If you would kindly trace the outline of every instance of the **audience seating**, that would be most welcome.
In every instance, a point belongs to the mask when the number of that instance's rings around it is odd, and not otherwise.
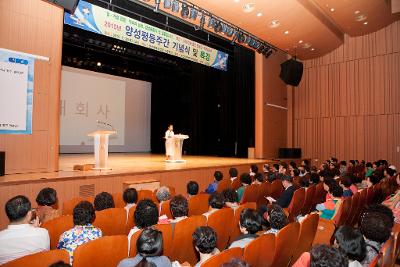
[[[229,208],[224,208],[215,212],[208,216],[207,225],[213,228],[217,234],[217,248],[221,251],[226,248],[229,241],[230,235],[231,234],[234,220],[234,213],[233,209]]]
[[[239,228],[240,216],[242,210],[247,208],[256,209],[256,203],[252,202],[248,202],[239,206],[234,212],[234,217],[233,224],[230,236],[230,241],[232,241],[236,239],[241,233]]]
[[[141,229],[137,231],[136,231],[131,237],[128,243],[129,251],[128,253],[129,257],[133,257],[136,256],[137,252],[136,247],[136,243],[139,237],[143,230]]]
[[[234,258],[238,258],[241,259],[242,257],[242,251],[244,251],[240,248],[230,248],[232,249],[228,249],[212,257],[200,265],[203,267],[213,267],[220,266],[225,263],[230,261],[230,260]]]
[[[193,246],[193,242],[191,237],[193,233],[197,227],[206,225],[206,220],[205,216],[192,216],[179,222],[175,224],[175,228],[174,233],[172,244],[172,248],[178,248],[171,250],[171,260],[176,260],[180,262],[184,262],[186,261],[193,265],[198,261],[197,254]]]
[[[339,209],[333,219],[336,226],[337,227],[342,226],[340,225],[351,224],[348,222],[350,222],[352,217],[351,210],[352,201],[352,197],[347,197],[342,200],[342,204],[340,205]]]
[[[313,201],[315,194],[316,189],[316,185],[312,185],[305,191],[305,195],[304,204],[301,210],[301,215],[303,215],[303,216],[311,212],[315,207],[315,205],[313,208]]]
[[[153,201],[154,203],[158,203],[158,202],[154,193],[150,190],[140,190],[136,191],[138,192],[138,201],[142,200],[143,199],[149,199]]]
[[[378,262],[380,258],[381,254],[380,254],[376,256],[371,262],[368,266],[369,267],[374,267],[378,266]]]
[[[393,248],[394,250],[393,238],[391,237],[384,243],[381,249],[381,256],[379,257],[378,264],[376,264],[380,267],[390,267],[394,266],[395,262],[395,260],[393,257]]]
[[[352,196],[351,204],[351,208],[348,216],[349,216],[347,221],[346,224],[350,226],[353,226],[355,223],[357,219],[356,220],[357,209],[359,208],[360,198],[360,192],[358,192]]]
[[[167,186],[169,189],[170,194],[171,198],[175,196],[176,194],[176,192],[175,187],[171,186]]]
[[[375,195],[374,187],[371,187],[367,188],[367,197],[366,204],[369,205],[373,203]]]
[[[101,229],[103,236],[118,235],[122,235],[126,233],[126,210],[123,208],[111,208],[100,211],[96,211],[96,217],[93,225]]]
[[[66,263],[69,263],[69,253],[65,250],[51,250],[49,251],[41,252],[25,256],[21,258],[12,261],[2,265],[0,266],[5,267],[19,267],[23,266],[30,267],[47,267],[52,264],[59,261],[62,261]]]
[[[120,193],[114,193],[112,194],[115,206],[115,208],[124,208],[126,204],[123,199],[123,195],[122,192]]]
[[[271,183],[269,182],[265,182],[258,186],[258,190],[257,195],[258,195],[257,200],[257,207],[261,207],[260,206],[265,204],[266,203],[266,199],[265,197],[270,195],[271,187]]]
[[[270,192],[270,196],[275,199],[278,199],[284,190],[284,188],[282,184],[281,180],[277,179],[272,182]]]
[[[300,257],[303,252],[310,251],[314,239],[316,234],[319,220],[319,215],[317,214],[310,214],[301,222],[300,226],[299,235],[296,247],[295,248],[291,262],[294,263]]]
[[[319,244],[323,244],[330,245],[332,236],[335,230],[335,226],[333,221],[320,218],[318,224],[317,230],[313,243],[313,245]]]
[[[398,256],[400,252],[400,224],[396,223],[395,224],[392,229],[393,243],[394,247],[393,251],[393,255],[394,261],[396,261]]]
[[[62,214],[65,215],[72,215],[74,207],[80,202],[83,201],[88,201],[92,203],[94,202],[94,197],[75,197],[77,198],[73,198],[64,202],[63,205]]]
[[[298,245],[297,242],[294,242],[293,237],[299,237],[299,231],[300,227],[299,223],[295,222],[296,223],[291,223],[280,230],[276,237],[275,246],[275,251],[273,260],[271,266],[276,267],[287,267],[295,251],[296,246]]]
[[[130,207],[126,222],[125,230],[125,234],[128,235],[131,229],[135,226],[134,215],[136,208],[136,206],[135,206],[131,208]]]
[[[316,187],[314,197],[314,201],[312,206],[315,207],[317,204],[325,202],[326,192],[324,189],[322,181],[316,185]]]
[[[120,261],[128,256],[128,241],[126,235],[118,235],[116,236],[107,236],[88,242],[77,247],[74,253],[74,258],[73,267],[97,267],[112,266],[116,266]]]
[[[250,185],[245,188],[241,202],[241,203],[252,202],[257,202],[258,198],[258,185],[253,184],[251,185]]]
[[[163,238],[163,245],[164,243],[163,252],[165,256],[171,257],[171,253],[173,250],[172,244],[173,242],[173,229],[171,224],[159,224],[155,226],[155,228],[162,232]],[[191,235],[190,238],[191,240]]]
[[[272,263],[275,251],[275,234],[266,234],[262,235],[245,246],[244,251],[244,260],[252,266],[263,267],[268,267],[272,266]]]
[[[239,176],[238,178],[237,178],[231,183],[231,187],[233,190],[237,190],[238,189],[242,186],[242,183]]]
[[[350,225],[354,226],[359,222],[359,218],[361,215],[364,209],[367,202],[367,190],[365,189],[360,192],[358,207],[354,214],[353,215],[352,224]]]
[[[201,215],[209,210],[209,206],[208,201],[209,195],[207,194],[201,193],[203,194],[199,194],[192,197],[188,200],[189,210],[189,216],[197,215]]]
[[[231,187],[231,180],[228,178],[224,178],[226,179],[222,179],[218,184],[217,191],[218,192],[222,193],[225,189],[227,189]]]
[[[168,201],[164,201],[160,203],[161,207],[160,208],[160,216],[165,215],[170,219],[172,219],[173,218],[170,210],[170,200],[166,200]]]
[[[64,215],[59,217],[43,223],[40,227],[47,229],[50,239],[50,249],[56,249],[60,236],[66,231],[74,227],[73,219],[73,215]]]
[[[290,203],[287,210],[288,210],[289,215],[288,218],[290,222],[294,222],[295,221],[297,216],[300,215],[302,207],[303,207],[305,198],[305,189],[303,188],[298,188],[294,193]]]

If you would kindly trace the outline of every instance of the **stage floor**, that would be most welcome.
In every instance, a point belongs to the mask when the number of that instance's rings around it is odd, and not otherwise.
[[[46,180],[72,178],[78,178],[94,176],[109,176],[119,174],[135,174],[161,172],[175,170],[198,169],[208,167],[222,167],[247,164],[273,162],[273,160],[237,158],[201,156],[183,156],[187,163],[169,163],[165,162],[165,155],[136,153],[110,153],[109,158],[109,166],[113,169],[105,171],[92,170],[90,171],[74,171],[73,166],[77,164],[94,164],[94,158],[93,154],[60,154],[59,161],[59,172],[12,174],[4,176],[0,178],[0,185],[5,184],[27,182],[33,182],[36,180]]]

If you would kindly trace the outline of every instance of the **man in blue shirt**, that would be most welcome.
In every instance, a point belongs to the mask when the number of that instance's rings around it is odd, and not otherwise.
[[[223,179],[223,175],[222,172],[218,171],[215,171],[214,175],[214,179],[213,183],[209,184],[209,185],[205,191],[206,193],[210,194],[214,193],[217,189],[218,187],[218,183]]]

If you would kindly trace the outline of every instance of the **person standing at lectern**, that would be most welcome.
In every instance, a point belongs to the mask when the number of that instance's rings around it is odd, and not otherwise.
[[[173,146],[174,144],[172,138],[174,135],[173,128],[173,124],[169,125],[168,129],[165,133],[165,137],[166,141],[165,140],[166,152],[166,159],[168,160],[172,158],[174,148]]]

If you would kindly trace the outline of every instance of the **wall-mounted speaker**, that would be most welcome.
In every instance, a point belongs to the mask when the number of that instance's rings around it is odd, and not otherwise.
[[[280,77],[286,84],[294,86],[298,86],[301,80],[303,72],[303,63],[300,62],[294,59],[289,59],[281,64],[281,68]]]
[[[48,1],[64,8],[64,10],[71,14],[73,14],[74,13],[77,6],[79,2],[79,0],[48,0]]]
[[[294,159],[301,158],[301,148],[279,148],[279,153],[278,157],[281,158],[285,158]]]
[[[4,176],[5,174],[5,153],[4,151],[0,151],[0,176]]]

